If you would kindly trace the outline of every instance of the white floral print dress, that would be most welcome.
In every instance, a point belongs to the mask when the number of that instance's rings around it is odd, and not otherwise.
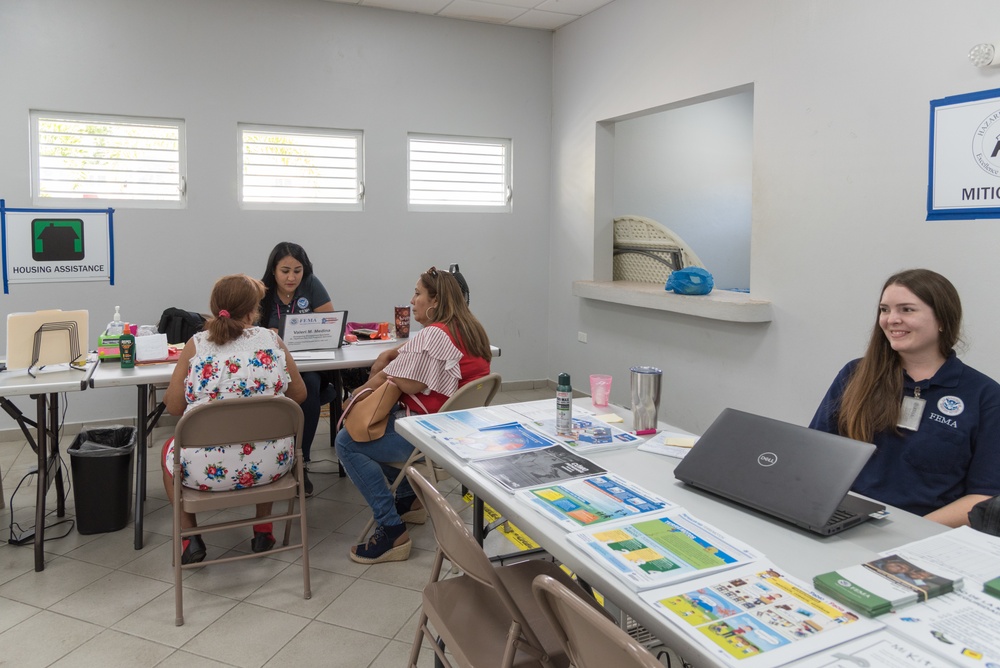
[[[287,371],[284,352],[275,333],[268,329],[255,327],[245,330],[240,338],[221,346],[210,342],[206,331],[193,336],[196,352],[191,361],[185,384],[185,394],[189,407],[213,401],[241,397],[283,395],[290,379]],[[182,458],[182,484],[186,487],[208,491],[226,491],[271,483],[291,471],[294,460],[294,439],[288,438],[208,448],[185,449]],[[173,469],[173,439],[163,450],[168,472]]]

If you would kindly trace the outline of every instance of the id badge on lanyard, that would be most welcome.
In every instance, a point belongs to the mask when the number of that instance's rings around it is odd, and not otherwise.
[[[925,399],[920,398],[920,386],[914,387],[914,396],[903,396],[900,414],[900,419],[897,425],[900,428],[912,431],[918,431],[921,418],[923,414],[926,403]]]

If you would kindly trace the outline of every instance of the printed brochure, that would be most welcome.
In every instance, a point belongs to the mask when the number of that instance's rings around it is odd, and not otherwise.
[[[570,533],[568,539],[585,550],[597,561],[613,572],[635,591],[686,580],[748,563],[763,557],[758,551],[713,527],[695,518],[682,508],[676,508],[661,515],[641,518],[624,523],[609,524]]]
[[[604,468],[558,445],[551,447],[473,461],[472,466],[498,482],[511,492],[530,487],[555,483],[567,480],[607,473]]]
[[[638,486],[631,482],[612,474],[607,474],[518,492],[517,495],[543,514],[555,520],[570,530],[628,518],[673,508],[675,504]]]
[[[694,641],[715,656],[721,663],[731,666],[778,666],[854,639],[882,628],[880,622],[860,617],[769,563],[759,562],[693,581],[643,592],[641,596]]]

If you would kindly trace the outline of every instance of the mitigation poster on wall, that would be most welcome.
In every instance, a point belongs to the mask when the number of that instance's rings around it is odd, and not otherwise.
[[[1000,88],[944,98],[931,101],[928,203],[928,220],[1000,218]]]
[[[113,209],[6,208],[4,200],[0,199],[0,236],[2,240],[4,294],[9,293],[9,284],[28,283],[94,281],[108,281],[114,285]]]

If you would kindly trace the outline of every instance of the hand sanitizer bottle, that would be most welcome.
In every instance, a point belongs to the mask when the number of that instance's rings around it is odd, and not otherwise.
[[[108,325],[105,332],[107,336],[112,337],[120,336],[124,333],[123,324],[120,315],[120,306],[115,306],[115,311],[113,319]]]

